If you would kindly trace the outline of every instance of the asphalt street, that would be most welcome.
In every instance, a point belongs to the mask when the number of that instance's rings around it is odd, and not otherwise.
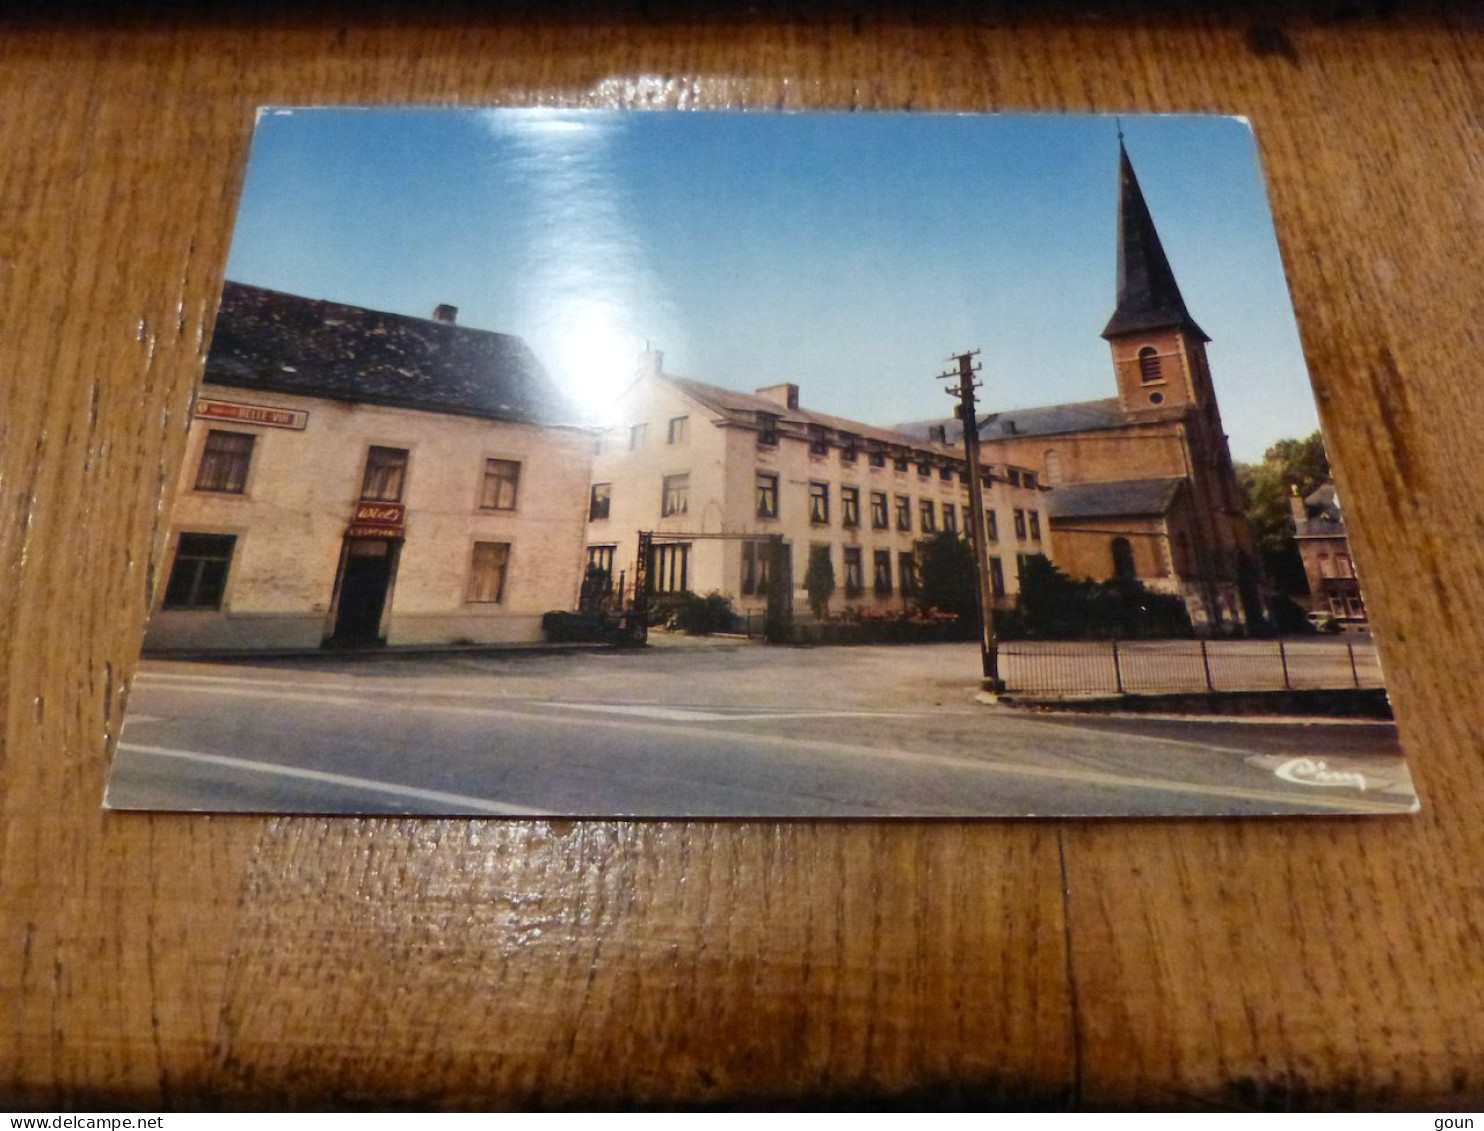
[[[1392,723],[1175,719],[1033,713],[974,702],[978,659],[974,645],[776,649],[744,642],[660,637],[645,651],[484,655],[332,657],[213,664],[145,661],[134,682],[107,800],[111,808],[231,812],[689,817],[998,817],[1405,813],[1416,800]]]

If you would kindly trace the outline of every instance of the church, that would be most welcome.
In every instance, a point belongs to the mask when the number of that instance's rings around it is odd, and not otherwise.
[[[1181,596],[1199,635],[1240,635],[1260,627],[1264,619],[1261,570],[1228,447],[1206,355],[1207,337],[1187,309],[1121,137],[1116,304],[1101,335],[1111,347],[1116,397],[1000,413],[981,418],[979,428],[985,459],[1038,469],[1048,491],[1047,512],[1057,568],[1075,578],[1138,580],[1151,590]],[[917,432],[944,426],[951,442],[962,443],[962,425],[956,419],[905,426]]]

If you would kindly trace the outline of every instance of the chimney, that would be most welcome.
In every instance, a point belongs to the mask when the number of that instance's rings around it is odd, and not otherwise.
[[[946,431],[946,425],[940,424],[929,425],[929,433],[928,438],[930,443],[943,444],[947,444]]]
[[[1308,515],[1305,501],[1300,494],[1296,484],[1290,484],[1289,502],[1292,518],[1296,526],[1300,526],[1307,521]]]
[[[439,304],[433,309],[432,318],[434,322],[452,325],[456,323],[458,311],[457,306],[446,304]]]
[[[788,409],[797,410],[799,406],[799,388],[796,384],[788,383],[783,383],[756,389],[756,395],[760,397],[774,402]]]
[[[645,348],[638,356],[636,367],[637,375],[643,377],[653,376],[657,377],[663,375],[663,351],[651,348],[647,342]]]

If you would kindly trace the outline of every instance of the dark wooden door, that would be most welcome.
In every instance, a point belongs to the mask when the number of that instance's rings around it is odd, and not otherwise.
[[[386,539],[351,539],[348,543],[342,572],[339,603],[333,642],[338,645],[367,645],[379,642],[381,623],[395,559],[395,547]]]

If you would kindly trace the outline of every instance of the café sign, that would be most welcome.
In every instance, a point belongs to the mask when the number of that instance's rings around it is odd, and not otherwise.
[[[205,398],[198,398],[194,414],[199,418],[297,430],[306,429],[308,411],[285,409]]]
[[[401,503],[362,501],[357,503],[348,532],[348,537],[385,538],[403,538],[405,533],[405,506]]]

